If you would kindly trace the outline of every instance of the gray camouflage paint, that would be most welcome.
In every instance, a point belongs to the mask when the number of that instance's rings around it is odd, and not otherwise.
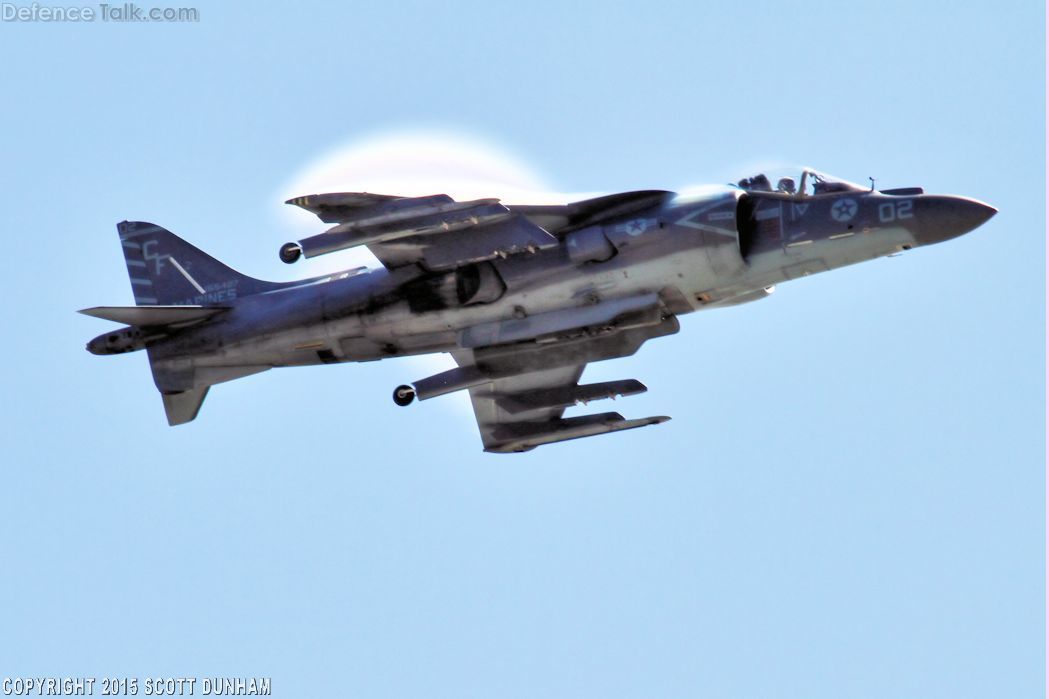
[[[210,385],[278,367],[370,360],[449,351],[461,367],[399,388],[395,399],[403,403],[469,389],[486,451],[523,451],[542,444],[662,422],[665,416],[628,420],[615,413],[564,419],[563,409],[578,402],[642,392],[646,387],[633,380],[581,386],[577,382],[587,362],[633,354],[647,339],[677,332],[679,314],[763,299],[777,283],[947,240],[973,230],[994,215],[996,209],[969,198],[923,194],[920,189],[875,191],[821,180],[823,192],[797,194],[741,187],[698,198],[677,198],[667,191],[625,193],[565,206],[503,206],[491,201],[455,203],[445,196],[415,200],[377,195],[316,195],[291,200],[336,225],[331,231],[282,248],[282,259],[315,255],[367,243],[388,268],[347,272],[288,283],[267,283],[241,275],[162,228],[149,223],[123,222],[119,230],[137,307],[86,309],[87,313],[129,324],[90,341],[88,351],[106,355],[145,348],[171,425],[194,420]]]

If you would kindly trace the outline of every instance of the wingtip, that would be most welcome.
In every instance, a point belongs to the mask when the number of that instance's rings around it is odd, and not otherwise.
[[[293,197],[285,201],[284,204],[307,208],[311,204],[313,199],[319,195],[313,194],[309,194],[307,195],[301,195]]]
[[[105,313],[106,307],[91,307],[78,310],[76,312],[90,317],[99,318],[104,320],[108,320],[110,319],[105,317]]]

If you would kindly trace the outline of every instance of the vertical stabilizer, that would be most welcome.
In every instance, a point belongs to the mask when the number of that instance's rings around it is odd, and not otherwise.
[[[162,394],[163,403],[169,425],[174,426],[186,423],[195,419],[209,390],[209,385],[201,388],[170,394]]]
[[[220,305],[228,303],[238,297],[278,288],[281,284],[258,280],[239,273],[163,228],[152,223],[124,221],[117,226],[134,296],[137,305]]]

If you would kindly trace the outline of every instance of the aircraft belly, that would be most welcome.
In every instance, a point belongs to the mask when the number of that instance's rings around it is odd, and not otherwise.
[[[905,228],[885,228],[865,232],[861,231],[853,235],[815,241],[810,245],[804,246],[802,254],[790,255],[796,265],[785,265],[785,269],[793,266],[811,261],[818,261],[820,267],[817,271],[825,271],[879,258],[900,250],[902,246],[913,246],[913,237]]]
[[[756,254],[744,264],[733,241],[700,241],[693,231],[670,231],[678,237],[635,245],[608,260],[579,265],[550,254],[496,263],[507,289],[500,300],[490,303],[422,312],[414,311],[405,300],[368,312],[351,310],[362,305],[358,296],[348,300],[347,310],[340,313],[338,299],[324,295],[325,320],[267,333],[225,346],[216,356],[223,362],[291,366],[347,361],[365,361],[394,356],[455,350],[458,346],[461,331],[589,305],[608,299],[618,299],[670,289],[689,304],[687,309],[677,308],[676,313],[702,308],[785,281],[887,254],[898,244],[911,242],[907,231],[899,228],[897,236],[860,237],[853,240],[820,240],[808,245]]]
[[[478,334],[466,332],[471,328],[500,335],[509,332],[506,325],[533,326],[531,319],[546,314],[577,310],[581,313],[598,303],[658,292],[668,286],[668,280],[675,279],[684,284],[691,272],[690,258],[705,259],[704,255],[695,251],[677,251],[673,254],[643,254],[640,248],[606,262],[578,265],[537,254],[533,259],[501,261],[497,266],[508,290],[495,302],[416,313],[407,302],[396,303],[368,314],[354,327],[329,324],[327,336],[338,339],[338,354],[358,360],[459,349],[466,336],[476,343]],[[544,320],[537,328],[570,323],[570,317],[560,321]],[[505,336],[516,337],[519,332]]]
[[[788,247],[784,247],[753,254],[748,258],[749,268],[737,288],[755,290],[779,283],[885,256],[914,244],[912,235],[905,228],[892,228],[839,236],[835,238],[807,241]]]
[[[863,235],[851,239],[814,241],[810,244],[758,253],[744,262],[734,241],[672,227],[654,234],[646,245],[641,238],[609,260],[577,264],[556,252],[495,262],[507,291],[495,302],[419,312],[404,300],[376,309],[364,309],[358,294],[340,305],[338,297],[324,295],[325,319],[292,328],[277,330],[230,345],[217,354],[222,361],[250,365],[292,366],[347,361],[366,361],[404,355],[452,351],[460,347],[464,337],[477,338],[461,334],[469,328],[500,328],[497,334],[506,332],[501,324],[518,322],[538,315],[585,308],[604,301],[657,293],[684,299],[674,313],[696,310],[748,294],[754,294],[776,283],[881,256],[912,239],[902,227],[889,236],[883,229],[876,238]]]

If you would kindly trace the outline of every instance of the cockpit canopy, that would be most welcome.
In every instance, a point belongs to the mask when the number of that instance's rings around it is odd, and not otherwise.
[[[742,179],[737,183],[740,188],[748,192],[761,192],[774,193],[788,196],[792,198],[800,198],[851,191],[865,191],[869,189],[809,168],[804,168],[801,173],[800,179],[796,180],[790,173],[773,173],[776,183],[774,189],[771,178],[764,173],[751,177]]]

